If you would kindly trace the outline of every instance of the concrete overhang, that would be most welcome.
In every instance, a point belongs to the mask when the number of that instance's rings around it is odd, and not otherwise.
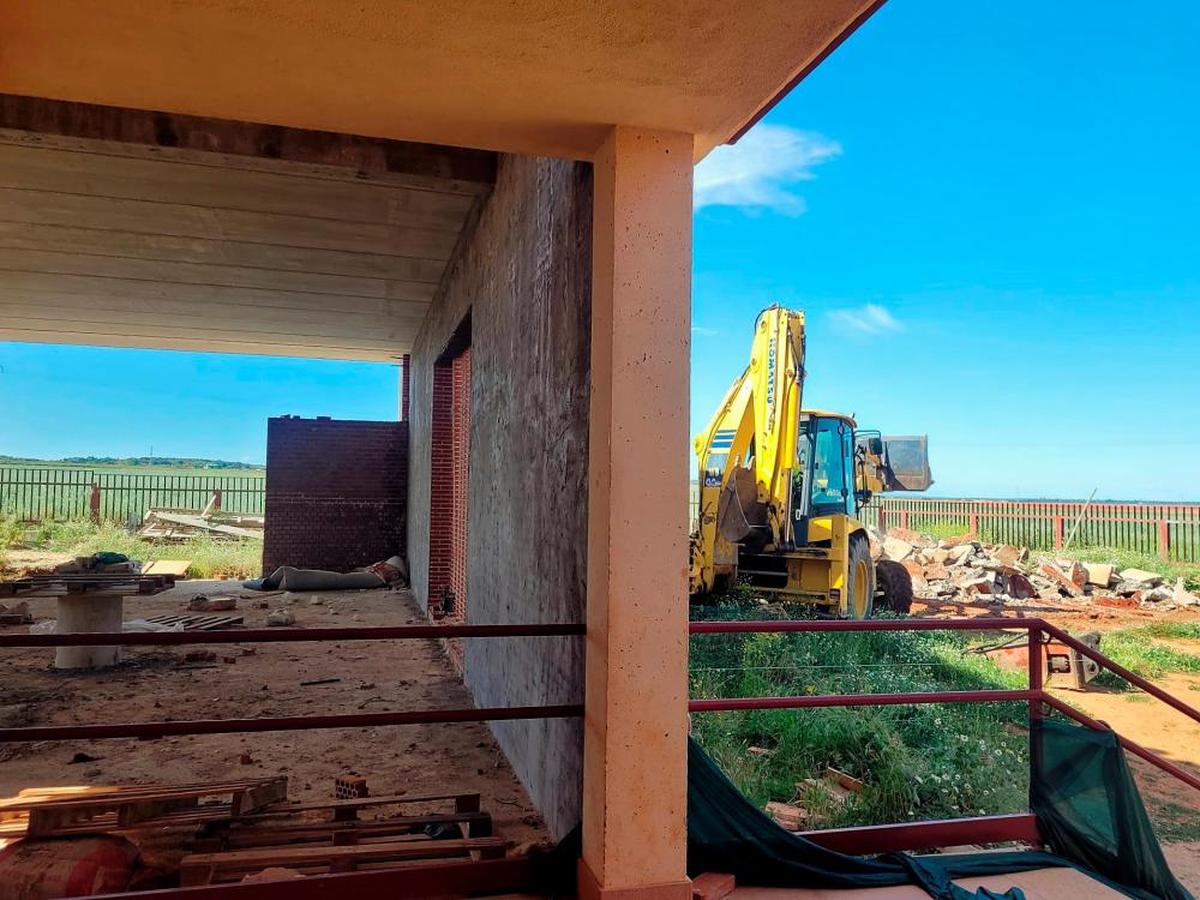
[[[693,133],[696,159],[740,134],[880,5],[881,0],[611,0],[584,3],[567,0],[332,2],[317,0],[215,0],[150,3],[140,0],[41,0],[0,5],[0,92],[405,140],[551,156],[591,158],[611,124]]]

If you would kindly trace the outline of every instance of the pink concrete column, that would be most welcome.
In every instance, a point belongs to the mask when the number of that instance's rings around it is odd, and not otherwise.
[[[686,875],[687,591],[688,432],[692,183],[692,139],[690,135],[616,127],[595,157],[594,192],[587,606],[586,710],[584,747],[583,854],[579,884],[581,897],[691,897]]]

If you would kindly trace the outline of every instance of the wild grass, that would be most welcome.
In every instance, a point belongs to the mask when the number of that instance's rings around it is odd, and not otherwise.
[[[695,715],[692,733],[750,799],[761,807],[771,800],[798,803],[814,815],[814,828],[1023,811],[1028,804],[1027,706],[1008,703],[753,711]],[[982,656],[970,653],[966,641],[952,632],[695,636],[691,644],[691,691],[695,698],[1023,688],[1022,675],[1004,672]],[[864,781],[864,789],[841,800],[819,783],[828,765]],[[747,603],[734,603],[701,611],[703,618],[747,618],[757,614]],[[794,616],[794,612],[772,610],[770,614]]]
[[[188,559],[193,561],[188,574],[194,578],[249,578],[261,574],[262,541],[258,540],[235,541],[214,539],[208,536],[199,536],[176,543],[164,544],[145,540],[116,523],[106,522],[95,524],[88,520],[45,523],[26,527],[9,519],[0,519],[0,558],[4,549],[18,546],[75,556],[85,556],[101,551],[118,552],[144,562],[159,559]]]

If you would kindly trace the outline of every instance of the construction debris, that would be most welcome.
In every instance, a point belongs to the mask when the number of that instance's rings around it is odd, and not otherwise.
[[[1130,567],[1117,572],[1115,566],[1107,563],[1086,563],[1073,559],[1050,556],[1032,557],[1028,548],[981,542],[973,533],[939,540],[905,529],[892,529],[886,534],[871,534],[875,556],[901,563],[912,577],[916,599],[993,606],[1020,606],[1040,603],[1082,603],[1105,607],[1164,611],[1200,605],[1200,597],[1189,591],[1181,578],[1170,585],[1162,574]]]
[[[150,509],[145,515],[137,536],[147,539],[165,542],[185,540],[200,535],[206,535],[215,539],[234,540],[263,539],[264,518],[260,516],[213,514],[207,515],[175,510]]]

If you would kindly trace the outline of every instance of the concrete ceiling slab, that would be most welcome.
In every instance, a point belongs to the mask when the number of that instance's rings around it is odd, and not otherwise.
[[[42,0],[0,5],[0,92],[374,136],[554,156],[589,158],[612,123],[695,134],[697,159],[744,129],[875,9],[882,0],[609,0],[585,3],[568,0],[401,0],[353,4],[318,0],[217,0],[147,3],[142,0],[106,0],[101,14],[93,0]]]

